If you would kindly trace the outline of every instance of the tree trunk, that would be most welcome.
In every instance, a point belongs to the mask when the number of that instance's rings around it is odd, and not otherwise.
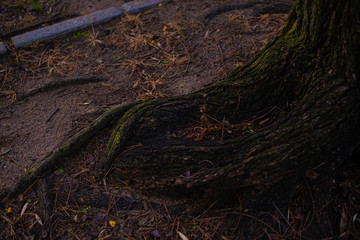
[[[287,23],[280,35],[264,49],[246,66],[236,70],[224,81],[190,95],[163,101],[145,102],[128,111],[120,121],[111,138],[105,155],[97,168],[100,175],[106,173],[111,168],[113,174],[132,181],[134,187],[153,193],[159,192],[169,194],[197,193],[222,194],[226,191],[247,187],[258,188],[258,193],[265,192],[272,188],[284,189],[292,185],[308,171],[326,164],[326,172],[349,157],[359,142],[359,49],[358,45],[360,25],[359,18],[360,4],[357,0],[337,1],[316,1],[304,0],[298,2],[291,12]]]

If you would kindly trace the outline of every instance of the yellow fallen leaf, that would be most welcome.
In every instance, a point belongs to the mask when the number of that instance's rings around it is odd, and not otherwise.
[[[116,225],[116,221],[109,221],[109,225],[112,227],[115,227]]]
[[[10,207],[6,209],[7,214],[8,214],[12,212],[12,208]]]

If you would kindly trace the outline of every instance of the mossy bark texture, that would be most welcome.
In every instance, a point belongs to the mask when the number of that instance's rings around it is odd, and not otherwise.
[[[360,23],[359,18],[360,2],[356,0],[321,0],[317,1],[299,0],[290,13],[287,24],[278,37],[253,58],[245,67],[237,69],[224,81],[192,94],[173,99],[159,101],[143,104],[132,109],[120,121],[102,161],[98,165],[98,172],[104,174],[111,168],[112,174],[131,181],[133,187],[152,193],[165,193],[171,195],[177,193],[193,193],[222,194],[227,191],[249,187],[259,188],[258,193],[265,192],[272,188],[287,189],[307,172],[320,166],[326,166],[326,177],[330,178],[334,167],[348,158],[359,143],[359,82],[360,74],[359,57]],[[221,123],[217,131],[222,131],[221,137],[210,139],[205,138],[197,141],[176,134],[185,129],[198,125],[203,114],[198,110],[205,104],[207,120],[214,119]],[[227,134],[232,131],[229,127],[240,123],[255,124],[251,119],[261,119],[263,125],[245,134]]]

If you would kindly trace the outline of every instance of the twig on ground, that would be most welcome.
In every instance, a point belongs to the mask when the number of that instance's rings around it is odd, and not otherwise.
[[[61,109],[57,108],[50,116],[47,120],[46,122],[49,122],[54,115]]]

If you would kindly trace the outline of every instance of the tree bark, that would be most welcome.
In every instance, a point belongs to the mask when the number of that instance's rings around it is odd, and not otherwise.
[[[178,193],[201,193],[222,194],[229,190],[247,187],[254,187],[259,189],[258,193],[265,192],[274,187],[283,188],[290,187],[308,171],[324,164],[330,169],[349,157],[359,143],[359,95],[358,80],[360,76],[359,55],[359,2],[355,0],[339,1],[316,1],[305,0],[297,2],[290,14],[287,24],[282,31],[280,36],[270,43],[246,66],[236,70],[224,81],[192,94],[169,100],[146,102],[131,109],[123,117],[114,131],[103,159],[98,164],[97,169],[100,175],[105,173],[111,168],[112,174],[132,181],[135,188],[154,193],[158,192],[172,195]],[[201,115],[210,125],[211,119],[216,119],[220,122],[214,135],[222,133],[215,141],[204,137],[197,141],[176,135],[184,129],[201,125],[200,121]],[[206,113],[198,111],[206,103]],[[247,130],[253,134],[245,134]]]

